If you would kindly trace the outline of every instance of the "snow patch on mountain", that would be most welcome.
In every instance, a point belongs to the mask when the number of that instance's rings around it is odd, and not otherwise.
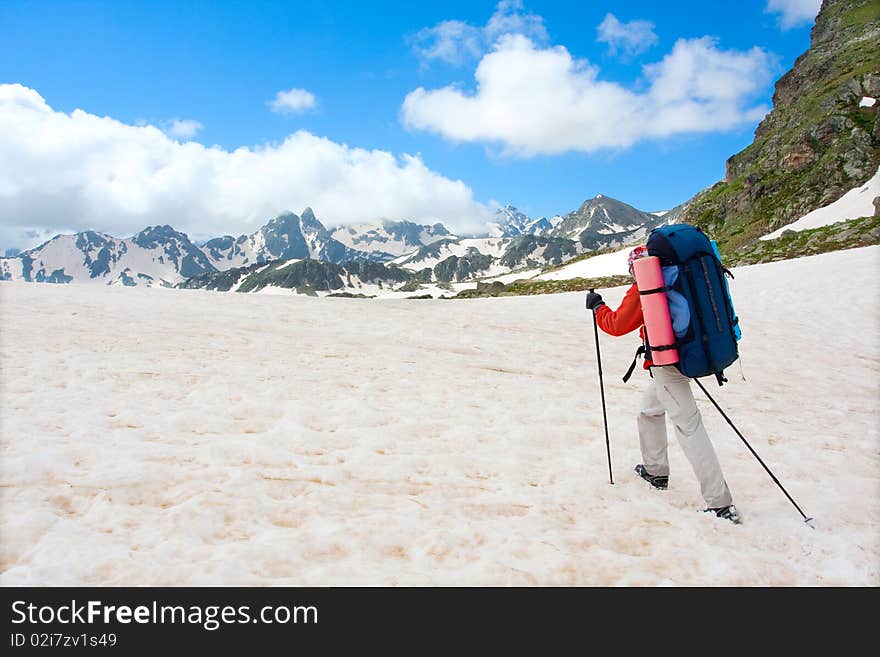
[[[627,263],[628,256],[631,249],[626,248],[613,252],[594,256],[577,261],[550,272],[536,276],[535,280],[565,280],[577,278],[593,278],[628,274]]]
[[[434,267],[451,256],[463,257],[469,255],[473,250],[483,255],[498,258],[503,254],[510,239],[497,237],[489,237],[487,238],[466,238],[462,239],[446,238],[437,241],[414,253],[392,260],[392,264],[397,264],[411,270]]]
[[[433,225],[421,225],[406,221],[386,221],[379,225],[366,223],[341,226],[331,232],[332,238],[352,249],[370,253],[378,260],[389,260],[414,251],[421,247],[452,236],[440,222]]]
[[[837,200],[823,207],[814,210],[792,223],[782,227],[760,238],[762,240],[771,240],[781,236],[786,230],[799,231],[816,228],[856,218],[874,215],[874,199],[880,195],[880,166],[877,171],[872,178],[862,185],[852,189]]]

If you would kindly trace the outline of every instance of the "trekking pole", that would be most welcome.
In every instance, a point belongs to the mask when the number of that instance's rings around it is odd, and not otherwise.
[[[604,391],[603,376],[599,340],[595,310],[592,311],[596,347],[601,396],[606,445],[610,483],[613,485],[613,478],[610,451],[610,445]],[[591,294],[595,289],[590,289]]]
[[[782,485],[777,478],[752,447],[731,420],[705,388],[699,380],[695,378],[696,383],[731,427],[767,472],[773,480],[799,512],[804,519],[804,522],[808,524],[811,528],[816,529],[811,523],[813,519],[812,517],[807,517],[795,501]]]

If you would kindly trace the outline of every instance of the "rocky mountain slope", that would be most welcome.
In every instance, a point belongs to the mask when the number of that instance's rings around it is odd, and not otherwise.
[[[310,259],[298,260],[283,260],[231,269],[223,272],[207,273],[191,278],[178,286],[185,289],[203,289],[221,291],[256,292],[269,288],[290,290],[299,294],[315,295],[319,292],[345,292],[351,294],[396,286],[413,278],[412,274],[402,269],[367,260],[353,261],[342,265]]]
[[[871,178],[880,163],[880,120],[878,116],[880,89],[880,9],[876,0],[824,0],[811,35],[811,46],[776,83],[772,110],[756,129],[754,143],[728,160],[725,180],[698,194],[685,207],[679,220],[696,224],[711,232],[727,250],[733,250],[832,201]]]

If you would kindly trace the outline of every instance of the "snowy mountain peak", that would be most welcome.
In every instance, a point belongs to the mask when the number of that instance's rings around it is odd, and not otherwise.
[[[131,238],[134,243],[144,248],[153,248],[166,242],[171,240],[183,243],[189,243],[189,239],[187,235],[177,231],[167,224],[160,226],[149,226],[144,229]],[[99,235],[90,231],[80,235]],[[113,239],[111,236],[102,236],[106,238]]]
[[[489,235],[493,237],[513,237],[525,234],[542,234],[548,229],[549,223],[544,218],[533,220],[513,206],[509,204],[495,211],[495,220],[489,224]]]
[[[270,220],[259,230],[264,231],[274,231],[283,230],[295,225],[299,226],[300,217],[292,212],[290,211],[285,211]]]
[[[642,239],[651,229],[661,221],[658,217],[639,210],[627,204],[602,194],[598,194],[594,197],[587,200],[575,211],[570,213],[557,222],[550,233],[552,236],[576,240],[586,249],[593,249],[630,244]]]
[[[300,216],[287,210],[269,221],[254,233],[248,236],[243,235],[236,239],[228,236],[211,240],[204,245],[203,249],[216,268],[221,270],[280,259],[318,259],[336,263],[364,256],[337,241],[317,218],[311,208],[307,206]]]
[[[308,227],[320,231],[326,231],[326,228],[317,219],[311,207],[306,207],[300,215],[300,223],[302,227]]]

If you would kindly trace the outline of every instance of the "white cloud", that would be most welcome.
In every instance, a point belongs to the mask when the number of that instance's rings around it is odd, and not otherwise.
[[[635,56],[647,50],[658,43],[658,38],[653,29],[654,23],[644,20],[634,20],[622,24],[613,14],[608,13],[597,29],[598,35],[597,40],[608,44],[611,54],[616,54],[620,51],[629,56]]]
[[[457,66],[481,57],[500,37],[511,34],[521,34],[529,37],[538,42],[546,41],[548,36],[541,17],[524,11],[522,0],[501,0],[496,6],[495,11],[484,26],[477,27],[462,21],[454,20],[443,21],[430,28],[424,28],[411,37],[411,44],[415,53],[424,61],[440,60]]]
[[[187,139],[194,137],[196,133],[204,128],[203,124],[198,121],[189,119],[175,119],[171,120],[170,125],[167,130],[167,133],[175,137]]]
[[[484,28],[484,32],[488,41],[492,43],[502,36],[510,34],[520,34],[539,41],[547,40],[548,36],[543,23],[543,18],[535,14],[525,13],[522,0],[501,0],[497,5],[495,11]]]
[[[315,107],[317,103],[314,95],[305,89],[295,88],[285,91],[279,91],[276,95],[275,99],[271,101],[270,106],[273,111],[279,113],[295,113],[310,109]]]
[[[309,205],[326,225],[387,219],[409,219],[428,222],[442,221],[454,229],[471,229],[487,218],[487,209],[473,200],[471,189],[461,181],[449,179],[429,169],[419,157],[351,147],[299,130],[281,143],[227,150],[191,142],[177,142],[155,126],[134,126],[77,109],[69,114],[53,110],[35,90],[16,84],[0,85],[0,237],[6,239],[2,247],[33,246],[25,231],[36,229],[41,236],[64,229],[94,229],[121,236],[131,234],[148,225],[167,223],[195,238],[250,232],[284,210],[299,212]]]
[[[819,11],[822,0],[768,0],[764,13],[779,13],[779,24],[782,29],[786,30],[803,25],[808,25],[812,23]]]
[[[461,21],[453,20],[442,21],[432,28],[423,28],[412,38],[412,46],[417,55],[424,60],[440,60],[453,65],[459,65],[470,59],[479,57],[484,47],[482,33],[480,29]]]
[[[454,141],[500,143],[506,153],[524,156],[627,147],[639,141],[689,133],[724,131],[760,119],[769,108],[752,103],[755,95],[765,89],[777,65],[774,57],[758,47],[746,51],[720,50],[713,38],[680,39],[661,61],[644,67],[644,91],[600,79],[598,69],[584,60],[575,60],[564,47],[541,48],[524,36],[506,36],[480,62],[475,72],[476,92],[469,95],[453,85],[431,91],[420,87],[407,95],[403,103],[401,117],[406,127],[433,132]]]

